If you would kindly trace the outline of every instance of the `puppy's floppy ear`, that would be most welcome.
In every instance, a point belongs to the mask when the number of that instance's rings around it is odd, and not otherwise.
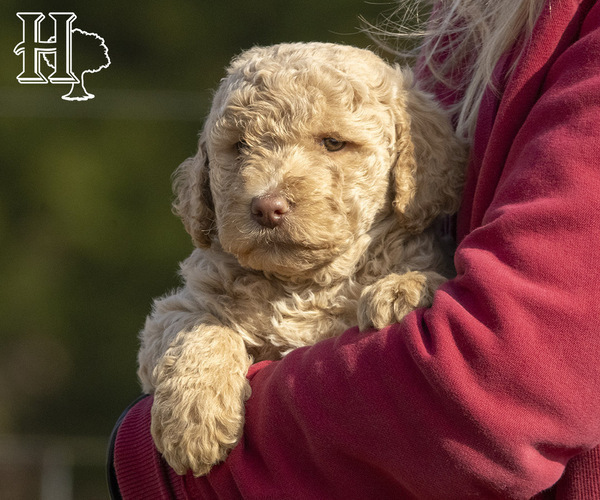
[[[404,82],[394,112],[396,123],[396,145],[397,159],[393,170],[394,182],[394,206],[396,213],[408,231],[416,234],[427,228],[438,215],[455,213],[459,208],[462,191],[466,161],[466,146],[456,137],[448,116],[430,96],[417,88],[411,72],[400,70],[399,79]]]
[[[173,205],[173,210],[182,220],[187,231],[192,237],[194,244],[199,247],[209,247],[211,243],[211,237],[214,233],[215,223],[215,216],[209,182],[209,166],[205,140],[202,133],[200,140],[197,154],[193,157],[186,159],[176,170],[173,175],[173,190],[176,196]]]

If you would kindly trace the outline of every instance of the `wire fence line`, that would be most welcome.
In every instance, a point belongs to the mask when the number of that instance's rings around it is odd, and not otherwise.
[[[106,451],[108,439],[100,437],[28,436],[0,435],[0,500],[52,500],[105,499],[108,495],[105,480],[105,471]]]
[[[168,90],[95,89],[96,98],[83,102],[73,102],[62,100],[60,89],[27,85],[16,87],[0,87],[0,118],[85,118],[131,120],[165,120],[202,122],[211,96],[211,91],[195,92]]]

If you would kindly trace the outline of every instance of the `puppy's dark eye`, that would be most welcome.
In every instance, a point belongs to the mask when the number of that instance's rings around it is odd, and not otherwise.
[[[327,137],[322,139],[321,143],[325,148],[328,152],[334,152],[339,151],[345,147],[347,143],[345,141],[341,141],[331,137]]]
[[[245,141],[242,140],[235,143],[236,152],[237,150],[238,154],[241,154],[243,152],[248,150],[249,146]]]

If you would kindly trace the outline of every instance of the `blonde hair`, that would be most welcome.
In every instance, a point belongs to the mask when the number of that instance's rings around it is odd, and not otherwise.
[[[517,50],[523,50],[546,0],[437,0],[400,0],[398,8],[382,22],[368,28],[373,38],[380,45],[406,62],[414,62],[416,57],[427,70],[421,84],[426,89],[432,90],[440,83],[452,90],[456,90],[460,97],[450,110],[456,117],[457,133],[471,144],[481,100],[486,89],[490,84],[494,89],[493,71],[501,56],[518,42]]]

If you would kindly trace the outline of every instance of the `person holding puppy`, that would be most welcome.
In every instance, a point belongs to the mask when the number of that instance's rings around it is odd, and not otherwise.
[[[433,92],[453,114],[457,133],[469,143],[470,159],[462,203],[456,218],[456,277],[438,288],[431,307],[415,310],[398,323],[378,331],[350,329],[341,336],[293,351],[279,361],[254,364],[247,373],[253,393],[247,404],[243,438],[227,459],[205,476],[178,475],[162,461],[150,437],[151,397],[134,403],[121,420],[114,447],[113,491],[124,498],[455,499],[600,498],[600,350],[597,249],[600,233],[600,4],[593,0],[449,0],[435,4],[421,44],[418,64],[421,86]]]

